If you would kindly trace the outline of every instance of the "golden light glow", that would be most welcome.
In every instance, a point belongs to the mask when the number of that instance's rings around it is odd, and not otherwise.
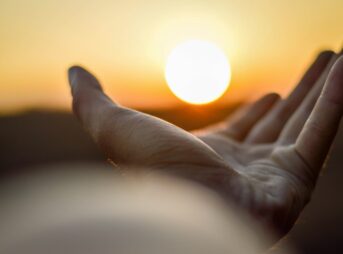
[[[219,98],[228,88],[231,77],[231,72],[229,63],[223,51],[215,45],[207,41],[195,40],[190,40],[179,45],[173,50],[168,57],[165,72],[167,82],[170,88],[175,95],[182,100],[194,104],[205,104],[213,101]]]
[[[295,84],[307,66],[321,49],[342,50],[343,0],[294,1],[291,5],[288,1],[240,1],[206,0],[201,1],[181,0],[110,1],[106,0],[91,1],[85,0],[33,0],[0,0],[0,113],[38,107],[42,107],[70,109],[70,91],[67,84],[66,72],[68,67],[74,64],[80,64],[95,73],[104,86],[105,91],[118,102],[128,107],[145,108],[168,108],[180,105],[181,101],[171,93],[165,81],[165,64],[169,52],[182,42],[196,38],[213,42],[227,53],[230,57],[232,76],[229,93],[225,93],[216,103],[224,105],[236,103],[273,91],[286,95]]]

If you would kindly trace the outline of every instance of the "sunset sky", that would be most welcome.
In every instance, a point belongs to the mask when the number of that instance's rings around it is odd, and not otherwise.
[[[267,91],[275,91],[286,94],[318,51],[327,48],[338,50],[343,46],[343,0],[261,0],[257,1],[237,0],[130,0],[122,1],[99,0],[95,1],[81,0],[0,0],[0,113],[19,109],[43,107],[64,109],[70,107],[70,97],[66,73],[67,68],[73,64],[81,64],[97,75],[112,98],[127,106],[140,107],[167,107],[183,103],[172,94],[167,86],[164,76],[164,68],[167,55],[177,44],[190,39],[200,39],[212,42],[224,50],[230,61],[232,69],[232,77],[231,86],[219,102],[228,103],[251,98]]]

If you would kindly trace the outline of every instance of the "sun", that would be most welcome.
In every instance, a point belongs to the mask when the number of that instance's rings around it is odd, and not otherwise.
[[[171,90],[179,99],[192,104],[205,104],[214,101],[224,94],[228,87],[231,77],[231,71],[229,62],[224,52],[214,44],[206,41],[198,40],[191,40],[180,44],[172,50],[167,59],[165,71],[165,75],[168,85]]]

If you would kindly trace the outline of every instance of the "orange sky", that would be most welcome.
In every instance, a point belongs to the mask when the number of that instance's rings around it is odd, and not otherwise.
[[[236,0],[172,0],[130,0],[120,1],[100,0],[96,1],[74,0],[1,0],[0,7],[0,112],[31,107],[67,108],[70,104],[69,90],[67,86],[66,71],[69,66],[76,63],[81,64],[95,72],[111,96],[123,104],[136,107],[170,106],[181,103],[169,90],[164,78],[164,65],[168,52],[179,43],[189,39],[201,39],[211,41],[223,49],[229,58],[232,68],[232,81],[229,89],[220,102],[228,103],[253,97],[270,90],[286,93],[299,77],[306,66],[320,49],[327,48],[339,49],[343,43],[343,0],[283,0],[262,0],[258,1]]]

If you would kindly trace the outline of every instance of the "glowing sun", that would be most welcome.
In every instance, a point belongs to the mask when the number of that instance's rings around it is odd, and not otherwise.
[[[231,77],[230,65],[227,58],[222,50],[215,45],[209,42],[200,40],[190,40],[179,45],[171,51],[167,59],[165,71],[165,76],[168,84],[172,92],[180,99],[189,103],[196,104],[205,104],[213,101],[220,97],[228,88]]]

